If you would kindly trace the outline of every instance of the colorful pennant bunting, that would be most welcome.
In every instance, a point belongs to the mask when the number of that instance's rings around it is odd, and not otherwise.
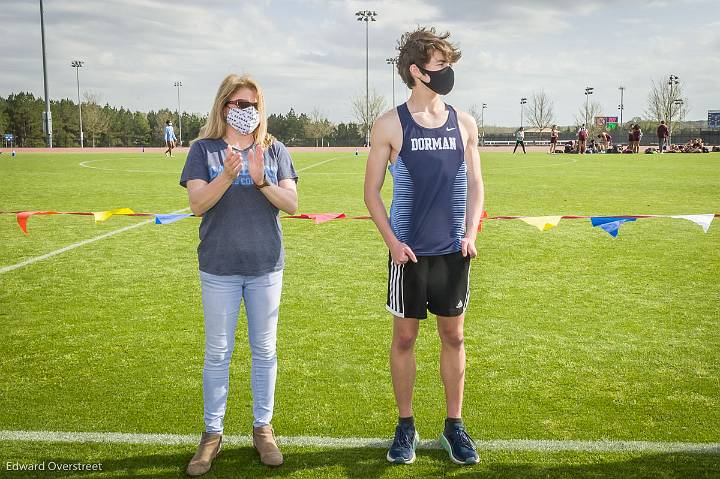
[[[478,228],[479,233],[480,232],[482,232],[483,226],[483,221],[488,218],[488,214],[486,210],[483,210],[481,216]]]
[[[29,217],[35,215],[48,215],[59,214],[58,212],[52,211],[24,211],[16,213],[16,220],[22,231],[27,235],[29,234],[27,230],[27,222]]]
[[[314,214],[303,214],[290,216],[286,216],[285,218],[304,219],[312,219],[316,225],[337,219],[347,218],[344,213],[322,213]]]
[[[669,216],[672,218],[681,219],[685,219],[693,222],[697,224],[702,227],[705,233],[707,233],[715,215],[713,214],[702,214],[700,215],[679,215]]]
[[[660,218],[665,217],[692,221],[702,227],[703,231],[707,233],[714,218],[720,214],[660,215],[591,216],[561,215],[545,216],[497,216],[489,217],[487,211],[483,211],[479,225],[478,230],[482,231],[483,223],[488,220],[520,220],[542,231],[547,231],[557,226],[561,219],[590,219],[593,227],[600,227],[613,237],[617,237],[621,225],[626,222],[635,221],[641,218]],[[135,213],[131,208],[119,208],[110,210],[95,212],[28,211],[0,211],[0,214],[15,214],[18,225],[24,233],[28,234],[27,224],[30,217],[34,215],[93,215],[96,222],[102,222],[115,215],[140,216],[154,216],[154,223],[163,225],[170,224],[183,219],[195,216],[190,214],[175,214]],[[347,216],[343,213],[309,213],[296,215],[283,216],[282,219],[311,219],[315,225],[339,219],[353,219],[362,220],[371,219],[371,216]]]
[[[636,218],[607,217],[591,217],[591,223],[593,227],[599,227],[601,228],[613,237],[617,237],[619,231],[620,225],[626,222],[636,221]]]
[[[96,223],[105,221],[114,215],[133,215],[135,214],[133,210],[129,208],[120,208],[116,209],[106,211],[94,212],[93,213]]]
[[[547,231],[558,225],[563,216],[540,216],[538,217],[520,217],[519,219],[528,224],[537,228],[541,231]]]
[[[192,214],[156,214],[154,223],[157,224],[167,225],[186,218],[193,216]]]

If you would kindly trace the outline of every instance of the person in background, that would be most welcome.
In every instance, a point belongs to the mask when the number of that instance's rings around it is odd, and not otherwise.
[[[602,151],[605,152],[610,148],[611,144],[612,137],[611,136],[608,132],[604,131],[597,135],[597,137],[600,141],[602,147]]]
[[[584,154],[586,150],[586,143],[588,136],[588,131],[585,124],[583,124],[578,131],[577,138],[578,136],[578,151],[580,154]]]
[[[639,125],[640,124],[635,124],[633,128],[633,152],[635,153],[639,153],[641,139],[642,137],[642,131]]]
[[[664,120],[660,122],[660,124],[657,129],[657,134],[659,145],[659,150],[661,154],[665,152],[664,151],[668,145],[669,130]]]
[[[588,151],[591,153],[598,153],[599,151],[599,146],[595,139],[591,139],[589,144],[588,147]]]
[[[550,140],[550,149],[548,153],[553,154],[555,154],[555,151],[559,136],[559,133],[556,125],[552,125]]]
[[[526,152],[524,142],[524,137],[525,133],[523,127],[521,127],[517,130],[515,134],[516,142],[513,152],[513,154],[516,152],[518,145],[522,146],[523,153],[526,154]]]
[[[177,140],[174,131],[171,120],[167,120],[166,125],[164,131],[164,138],[166,143],[167,149],[165,153],[166,157],[172,157],[172,152],[173,148],[175,148]]]

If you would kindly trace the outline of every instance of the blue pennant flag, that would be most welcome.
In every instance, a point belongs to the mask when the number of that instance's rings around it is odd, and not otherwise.
[[[591,222],[593,227],[599,227],[601,228],[613,237],[617,237],[619,231],[620,225],[626,222],[636,221],[636,218],[629,218],[607,217],[591,217]]]
[[[162,224],[164,225],[172,223],[188,217],[193,216],[192,214],[155,214],[155,224]]]

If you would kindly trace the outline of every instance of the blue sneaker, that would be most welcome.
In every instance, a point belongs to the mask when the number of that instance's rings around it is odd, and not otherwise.
[[[419,435],[413,425],[406,425],[398,424],[396,428],[394,440],[386,456],[389,462],[397,464],[411,464],[416,460],[415,450],[420,441]]]
[[[471,464],[478,464],[479,458],[476,447],[473,440],[468,434],[462,424],[455,424],[447,428],[440,437],[440,444],[448,453],[452,462],[462,465]]]

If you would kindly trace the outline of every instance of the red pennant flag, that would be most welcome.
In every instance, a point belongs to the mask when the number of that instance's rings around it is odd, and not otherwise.
[[[46,215],[59,214],[59,212],[53,211],[25,211],[16,213],[16,219],[22,231],[28,236],[27,226],[27,222],[29,217],[33,215]]]
[[[483,220],[484,218],[488,218],[488,214],[486,210],[483,210],[479,224],[478,231],[481,232],[482,232],[483,226]]]
[[[308,216],[313,219],[315,224],[318,224],[326,222],[337,219],[345,218],[347,216],[343,213],[322,213],[320,214],[309,214]]]
[[[304,214],[291,216],[287,216],[287,218],[306,219],[312,219],[316,225],[317,224],[327,222],[336,219],[344,218],[347,216],[343,213],[313,213],[309,214]]]

